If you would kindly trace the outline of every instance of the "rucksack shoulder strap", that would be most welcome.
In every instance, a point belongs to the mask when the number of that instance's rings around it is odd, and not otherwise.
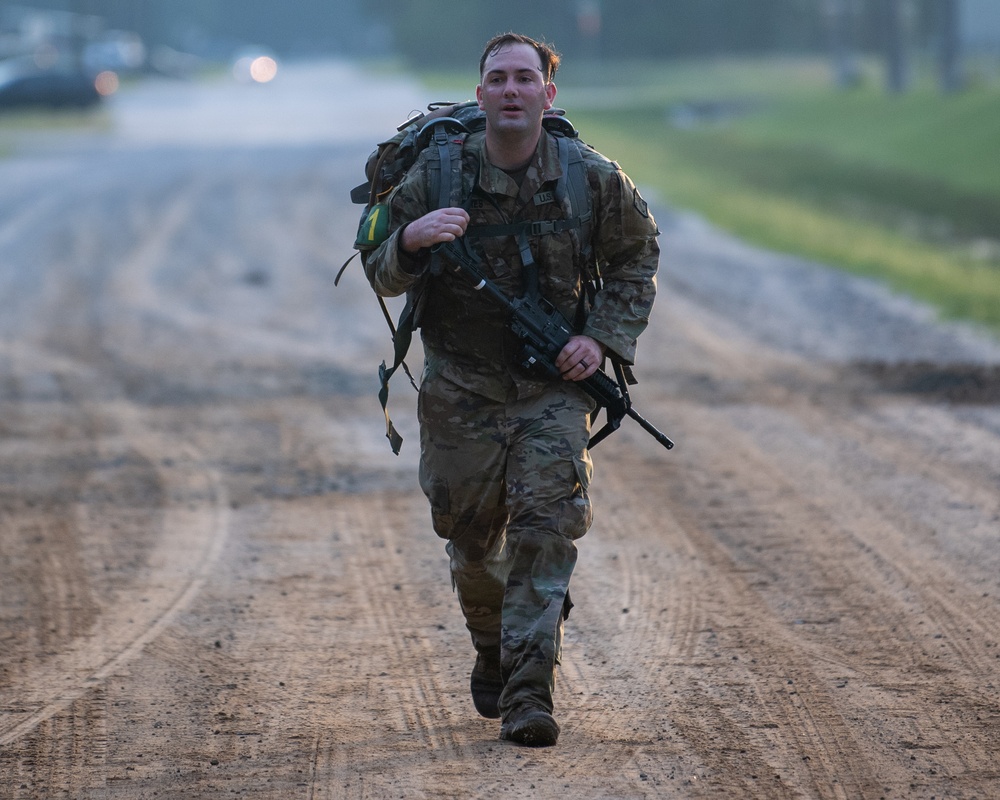
[[[461,121],[453,117],[443,117],[431,121],[421,130],[420,137],[427,136],[426,140],[429,182],[428,191],[428,199],[433,208],[446,208],[458,203],[456,195],[461,194],[461,155],[465,140],[470,131]]]
[[[574,216],[580,217],[586,224],[593,218],[593,200],[581,147],[578,140],[557,135],[562,178],[557,182],[556,191],[560,199],[568,197]],[[590,238],[588,234],[585,239],[588,244]]]

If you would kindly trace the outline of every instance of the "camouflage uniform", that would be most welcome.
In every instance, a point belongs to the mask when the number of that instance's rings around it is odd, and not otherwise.
[[[454,585],[477,651],[495,659],[499,647],[505,687],[499,701],[502,713],[527,702],[551,713],[555,666],[559,657],[563,620],[569,609],[568,587],[577,554],[575,540],[583,536],[593,520],[588,491],[592,470],[587,444],[593,400],[571,381],[544,381],[526,375],[515,366],[503,311],[446,263],[429,268],[429,253],[406,254],[399,246],[400,228],[430,211],[426,150],[389,199],[391,235],[366,261],[366,271],[375,290],[386,297],[416,290],[425,356],[418,410],[421,432],[420,483],[429,500],[435,532],[446,540]],[[658,252],[656,223],[629,178],[613,163],[589,148],[583,148],[595,215],[589,226],[530,238],[541,294],[624,363],[633,363],[637,338],[647,324],[654,296]],[[468,209],[472,226],[570,218],[579,212],[551,191],[562,172],[556,139],[544,132],[521,185],[486,160],[483,133],[469,135],[462,150],[460,199],[456,180],[453,202]],[[520,253],[514,236],[480,239],[484,270],[509,297],[522,295]],[[585,301],[585,281],[591,276],[580,231],[589,229],[603,284],[591,308]]]

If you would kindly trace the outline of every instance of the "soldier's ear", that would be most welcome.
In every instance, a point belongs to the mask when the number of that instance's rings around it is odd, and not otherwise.
[[[482,86],[480,83],[476,88],[476,98],[480,109],[484,108],[483,107],[483,100],[482,102],[483,92]]]
[[[551,108],[554,102],[555,97],[557,93],[557,86],[551,81],[545,85],[545,90],[547,101],[545,108],[547,110]]]

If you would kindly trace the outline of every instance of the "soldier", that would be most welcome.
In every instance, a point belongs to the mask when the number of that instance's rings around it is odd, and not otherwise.
[[[420,325],[425,357],[418,403],[421,442],[420,483],[429,501],[435,532],[446,541],[452,579],[477,655],[470,682],[474,706],[483,717],[502,718],[500,737],[526,746],[554,746],[561,728],[552,716],[556,666],[559,662],[564,621],[570,611],[569,583],[577,557],[576,542],[591,526],[592,512],[588,491],[593,467],[587,447],[594,401],[575,383],[593,374],[608,356],[630,365],[653,303],[659,251],[655,221],[630,179],[614,163],[580,144],[591,211],[572,208],[565,191],[556,191],[567,170],[556,137],[543,129],[543,113],[552,107],[557,88],[552,80],[561,58],[549,45],[509,32],[486,43],[475,96],[486,117],[485,131],[467,136],[461,158],[461,203],[438,209],[430,198],[426,150],[389,199],[389,237],[367,258],[366,273],[375,290],[384,297],[419,290]],[[482,257],[484,270],[510,297],[537,290],[579,327],[555,361],[563,380],[539,378],[518,368],[503,312],[430,248],[468,235]],[[585,290],[596,269],[600,270],[601,289],[591,298]],[[516,228],[518,222],[560,221],[564,224]]]

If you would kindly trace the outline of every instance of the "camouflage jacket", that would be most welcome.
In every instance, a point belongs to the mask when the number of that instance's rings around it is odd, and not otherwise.
[[[585,299],[585,284],[595,269],[587,261],[579,228],[529,237],[534,261],[538,264],[540,292],[570,320],[581,320],[579,332],[593,337],[626,364],[634,363],[637,338],[646,327],[654,298],[659,252],[655,221],[631,180],[616,164],[584,145],[584,161],[593,199],[593,218],[588,227],[602,287],[591,306]],[[364,269],[376,293],[389,297],[416,290],[423,294],[419,321],[425,354],[424,370],[439,374],[467,389],[500,402],[544,391],[545,383],[522,373],[513,363],[513,344],[505,331],[504,312],[483,292],[475,292],[468,277],[443,264],[440,269],[429,270],[430,253],[407,254],[399,248],[401,227],[428,212],[428,164],[425,150],[389,199],[389,238],[368,255]],[[569,218],[584,211],[569,208],[569,200],[559,203],[552,189],[562,173],[556,140],[544,132],[520,188],[509,175],[486,160],[484,133],[469,134],[462,152],[462,204],[471,216],[470,226]],[[522,295],[520,251],[514,236],[479,239],[485,272],[510,298]]]

